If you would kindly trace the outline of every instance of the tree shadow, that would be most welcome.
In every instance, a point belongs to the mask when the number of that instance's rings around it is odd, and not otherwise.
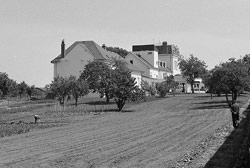
[[[207,109],[219,109],[228,108],[228,106],[227,101],[221,100],[223,101],[212,101],[206,102],[208,101],[204,102],[195,103],[193,104],[197,104],[199,105],[199,104],[202,106],[196,106],[198,107],[191,108],[192,110]]]
[[[190,109],[192,110],[196,110],[211,109],[223,109],[228,108],[228,105],[226,104],[219,104],[215,105],[204,106],[200,106],[196,107]]]
[[[112,102],[106,103],[106,101],[93,101],[89,102],[86,102],[81,104],[95,105],[111,105],[116,103],[114,102]]]
[[[205,165],[204,168],[218,167],[222,168],[226,168],[235,166],[236,163],[241,165],[240,167],[244,168],[250,167],[249,162],[249,150],[248,152],[249,144],[248,140],[250,133],[249,135],[249,130],[248,126],[250,117],[249,113],[250,107],[249,105],[243,113],[243,117],[244,116],[241,120],[238,128],[235,128],[216,152]]]

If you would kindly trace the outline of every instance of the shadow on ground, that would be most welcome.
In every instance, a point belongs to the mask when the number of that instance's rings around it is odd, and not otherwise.
[[[242,114],[243,118],[241,120],[238,128],[234,129],[214,155],[207,163],[204,167],[207,168],[211,168],[215,167],[226,168],[236,167],[243,168],[248,168],[250,167],[249,158],[249,145],[250,127],[249,129],[250,124],[249,119],[250,121],[250,104]]]
[[[195,103],[193,104],[198,104],[198,105],[197,107],[191,108],[192,110],[207,109],[223,109],[228,108],[228,106],[227,101],[211,101],[207,102],[209,101],[205,101],[203,102]],[[200,103],[201,106],[199,106]]]

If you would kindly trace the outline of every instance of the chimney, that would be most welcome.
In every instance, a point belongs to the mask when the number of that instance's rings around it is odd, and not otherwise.
[[[65,45],[64,40],[63,38],[61,45],[61,57],[64,58],[65,54]]]
[[[167,42],[165,40],[162,44],[162,52],[163,54],[167,54]]]

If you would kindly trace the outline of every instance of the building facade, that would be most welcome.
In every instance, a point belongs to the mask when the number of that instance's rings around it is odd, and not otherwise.
[[[74,43],[69,47],[66,50],[65,47],[64,39],[61,44],[61,54],[51,61],[52,64],[53,62],[54,68],[54,77],[60,76],[63,77],[75,76],[78,78],[83,70],[84,70],[85,65],[89,63],[89,61],[92,61],[96,59],[104,61],[111,60],[112,58],[124,60],[121,56],[113,52],[108,51],[104,49],[97,44],[93,41],[78,41]],[[128,67],[131,72],[131,76],[135,78],[138,86],[141,86],[141,73],[143,72],[132,64],[128,63],[127,65]]]
[[[112,58],[121,59],[127,62],[127,66],[131,72],[131,76],[134,77],[138,86],[141,87],[142,80],[147,81],[151,85],[156,84],[154,83],[165,81],[166,77],[171,75],[175,76],[175,81],[179,83],[178,88],[176,88],[182,92],[186,92],[187,93],[191,92],[191,86],[187,83],[185,78],[181,74],[178,64],[183,58],[179,51],[178,47],[174,45],[168,45],[166,41],[160,44],[138,45],[132,45],[132,51],[124,58],[117,54],[113,52],[108,51],[97,44],[93,41],[77,41],[70,46],[66,50],[65,47],[64,39],[61,44],[61,54],[51,61],[54,65],[54,77],[60,76],[65,77],[74,76],[79,77],[85,66],[88,62],[96,59],[100,60],[105,61],[112,59]],[[202,80],[198,78],[194,87],[197,92],[201,90],[202,84]]]

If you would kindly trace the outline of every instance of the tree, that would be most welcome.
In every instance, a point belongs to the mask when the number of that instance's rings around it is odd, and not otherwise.
[[[103,48],[107,50],[108,51],[110,51],[118,54],[124,58],[125,58],[125,57],[129,52],[127,50],[117,47],[108,47],[104,44],[103,43],[102,48]]]
[[[5,73],[0,72],[0,84],[1,98],[3,98],[8,94],[10,87],[9,89],[9,84],[10,80],[7,74]]]
[[[24,81],[22,82],[18,84],[17,83],[17,88],[18,94],[20,98],[21,99],[23,95],[27,93],[26,90],[27,92],[27,88],[28,86]]]
[[[111,81],[112,83],[111,77],[112,73],[111,72],[112,70],[110,66],[107,62],[105,62],[102,60],[96,60],[89,62],[85,67],[80,76],[80,79],[87,82],[89,86],[89,89],[93,91],[94,92],[98,92],[102,98],[104,95],[106,98],[106,102],[109,103],[109,100],[114,97],[113,96],[111,92]]]
[[[156,89],[158,92],[160,96],[161,97],[165,97],[167,93],[168,91],[169,93],[169,88],[167,83],[168,82],[164,81],[160,83],[156,83]]]
[[[8,95],[11,96],[15,97],[18,96],[18,87],[16,86],[18,86],[17,82],[11,79],[9,81],[9,91]]]
[[[191,88],[193,94],[194,92],[194,82],[195,78],[202,77],[206,72],[206,67],[207,67],[205,62],[200,60],[192,55],[190,55],[190,58],[181,60],[179,63],[179,67],[184,77],[187,77],[187,82],[191,84]]]
[[[69,80],[67,78],[59,77],[55,77],[50,86],[51,93],[52,93],[55,98],[56,96],[58,100],[61,105],[64,105],[65,101],[65,98],[70,96],[70,91]]]
[[[31,99],[32,94],[34,94],[35,90],[35,85],[31,85],[33,86],[27,86],[26,91],[26,92]]]
[[[171,75],[166,77],[166,81],[168,88],[169,91],[170,89],[175,97],[176,86],[177,88],[178,84],[179,83],[175,82],[174,77],[175,76]]]
[[[137,87],[136,85],[135,78],[133,78],[131,77],[131,73],[126,66],[126,64],[124,61],[118,60],[113,60],[114,62],[112,66],[113,71],[112,72],[112,92],[115,98],[115,101],[120,112],[122,110],[127,100],[131,99],[132,100],[136,101],[138,97],[134,96],[136,92]]]
[[[78,98],[81,96],[87,95],[89,92],[89,88],[87,82],[79,79],[75,79],[77,78],[74,76],[70,76],[69,79],[69,83],[71,95],[74,97],[75,101],[75,104],[77,107],[78,103]]]
[[[248,69],[249,71],[249,65],[245,63],[245,62],[241,60],[237,60],[234,58],[230,58],[228,62],[222,63],[218,66],[217,66],[211,71],[211,75],[207,83],[209,87],[212,92],[221,92],[225,93],[226,99],[228,103],[229,107],[232,103],[229,102],[228,94],[231,93],[232,95],[232,100],[237,100],[237,97],[239,93],[243,90],[247,88],[249,88],[250,80],[249,74]]]
[[[157,88],[156,90],[156,85],[153,81],[151,85],[146,81],[142,80],[141,85],[142,90],[147,93],[148,93],[153,96],[156,94]]]
[[[156,88],[160,95],[160,97],[165,97],[168,92],[170,92],[171,89],[172,92],[174,96],[175,94],[175,90],[178,83],[174,81],[174,77],[175,76],[171,75],[166,77],[166,81],[164,81],[160,83],[156,83]]]

